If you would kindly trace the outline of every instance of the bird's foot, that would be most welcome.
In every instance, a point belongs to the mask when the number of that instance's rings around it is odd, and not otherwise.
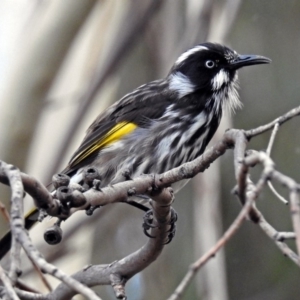
[[[146,212],[143,218],[144,222],[143,223],[143,230],[145,235],[150,238],[154,238],[156,237],[149,234],[149,230],[152,228],[156,228],[158,226],[154,224],[153,211],[151,208],[150,210]],[[175,224],[178,218],[178,216],[175,210],[171,207],[171,217],[169,223],[170,227],[168,231],[167,239],[165,243],[165,244],[169,244],[172,240],[175,235],[176,229],[176,224]]]
[[[144,214],[143,219],[143,231],[146,236],[150,238],[155,238],[154,236],[150,235],[148,231],[152,228],[158,227],[157,226],[153,224],[153,219],[154,221],[153,214],[153,210],[151,209]]]
[[[176,223],[178,219],[178,215],[176,211],[171,207],[171,216],[169,224],[170,224],[170,229],[168,231],[167,242],[166,240],[165,244],[169,244],[171,242],[175,235],[176,231]]]

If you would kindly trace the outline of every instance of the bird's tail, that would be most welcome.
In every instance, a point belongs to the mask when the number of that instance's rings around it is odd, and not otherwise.
[[[10,249],[11,247],[11,231],[9,231],[1,238],[0,243],[0,260],[3,258]],[[26,214],[25,219],[25,227],[27,230],[31,229],[36,222],[37,222],[39,213],[37,209],[38,208],[33,208]]]

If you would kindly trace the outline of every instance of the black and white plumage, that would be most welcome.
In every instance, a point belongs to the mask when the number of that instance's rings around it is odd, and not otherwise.
[[[270,63],[269,59],[261,56],[249,55],[239,55],[234,51],[222,45],[210,43],[204,43],[186,51],[177,60],[166,78],[145,84],[128,94],[101,113],[89,128],[83,141],[71,159],[66,169],[61,172],[70,176],[72,182],[82,182],[82,173],[85,168],[94,167],[98,168],[102,178],[100,185],[104,186],[125,180],[124,171],[129,172],[132,178],[144,173],[162,173],[191,160],[202,154],[218,127],[225,107],[234,110],[240,107],[240,103],[237,91],[237,70],[242,67],[257,64]],[[8,232],[0,242],[0,259],[10,248],[11,236]],[[28,230],[38,218],[38,210],[33,210],[26,217],[25,226]],[[138,199],[134,199],[138,202],[128,202],[140,208],[147,209]],[[181,188],[182,182],[174,187],[175,191]]]
[[[98,117],[90,127],[81,145],[75,153],[64,173],[71,175],[74,181],[80,181],[83,168],[91,166],[98,168],[102,177],[102,185],[112,184],[124,180],[124,170],[129,170],[132,177],[150,173],[161,173],[194,159],[202,154],[218,127],[225,107],[234,110],[240,107],[240,103],[237,90],[237,70],[244,66],[269,63],[269,59],[264,57],[251,55],[239,55],[234,51],[222,45],[210,43],[204,43],[186,51],[177,60],[166,78],[145,84],[125,96],[102,113]],[[89,150],[109,137],[113,129],[119,130],[118,124],[135,124],[135,128],[108,145],[100,146],[94,151]],[[92,152],[86,156],[87,151]],[[179,185],[175,189],[183,187]]]

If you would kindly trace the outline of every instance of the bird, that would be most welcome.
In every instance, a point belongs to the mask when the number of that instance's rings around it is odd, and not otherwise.
[[[238,91],[238,70],[243,67],[261,64],[267,64],[271,62],[269,58],[257,55],[241,55],[228,47],[220,44],[207,42],[192,47],[180,55],[165,78],[153,81],[142,85],[126,95],[102,112],[89,127],[82,142],[71,158],[67,166],[62,172],[70,177],[72,182],[80,183],[83,179],[83,173],[86,168],[95,167],[101,176],[101,186],[111,185],[125,180],[123,172],[129,173],[132,179],[142,174],[159,174],[193,160],[202,154],[215,133],[220,123],[224,110],[235,111],[241,107]],[[37,210],[35,209],[27,216],[25,224],[26,228],[31,227],[37,220]],[[175,192],[179,191],[186,182],[180,182],[172,186]],[[0,258],[5,251],[4,243],[8,242],[8,237],[6,241],[0,240]],[[139,207],[138,201],[131,201],[130,203]]]

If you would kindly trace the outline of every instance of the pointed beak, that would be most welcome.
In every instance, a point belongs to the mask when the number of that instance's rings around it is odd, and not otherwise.
[[[239,55],[235,60],[230,63],[230,66],[231,68],[236,70],[245,66],[255,65],[262,64],[266,64],[271,63],[271,60],[269,58],[261,56],[255,55]]]

